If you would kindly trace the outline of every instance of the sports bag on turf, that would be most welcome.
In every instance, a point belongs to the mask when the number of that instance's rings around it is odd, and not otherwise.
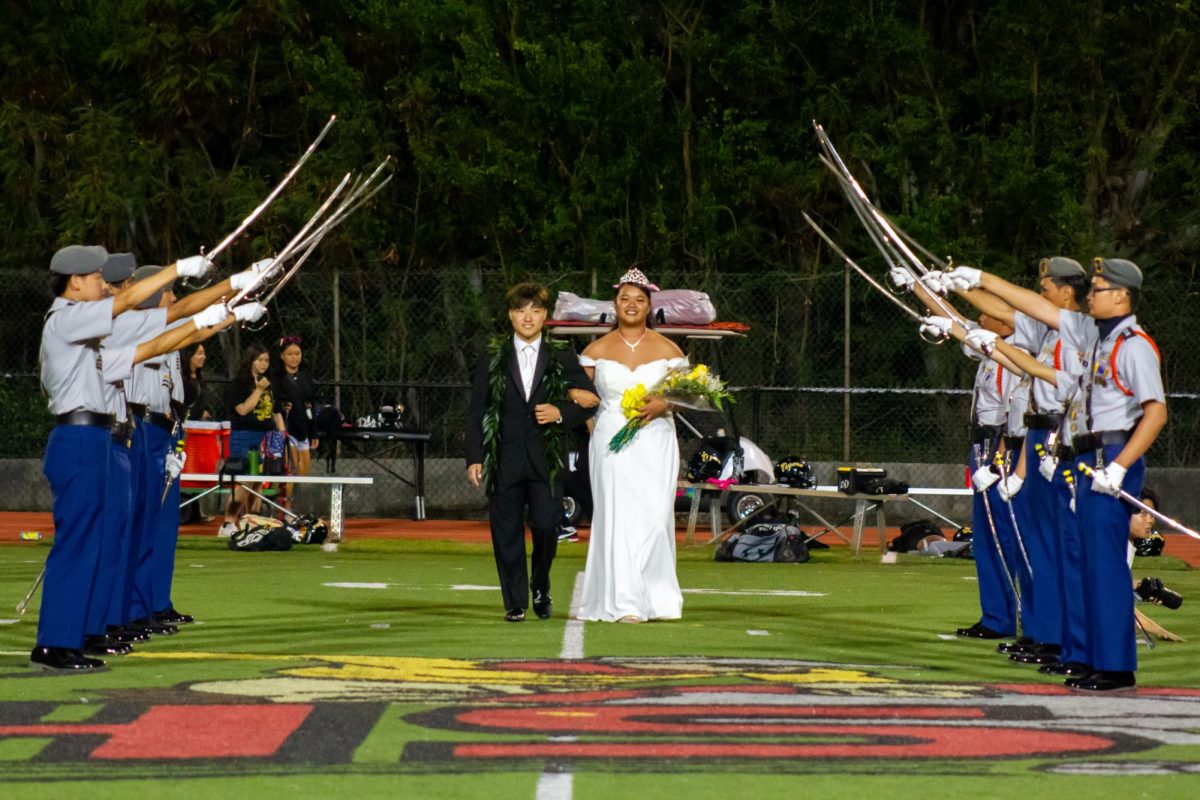
[[[802,563],[810,559],[804,534],[794,526],[781,523],[760,523],[751,526],[745,531],[730,536],[718,546],[713,560],[720,561]]]
[[[291,549],[293,541],[290,533],[284,526],[272,526],[258,525],[237,531],[231,537],[228,544],[230,550],[245,552],[279,551]]]

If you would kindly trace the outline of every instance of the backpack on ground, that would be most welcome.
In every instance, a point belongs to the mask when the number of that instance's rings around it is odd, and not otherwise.
[[[293,542],[290,532],[283,526],[254,525],[250,527],[242,528],[233,534],[229,540],[228,546],[230,550],[245,552],[281,551],[290,550]]]
[[[805,536],[797,527],[784,523],[760,523],[750,526],[743,532],[734,534],[725,539],[718,547],[714,557],[716,561],[803,563],[810,559]]]
[[[295,544],[321,544],[325,542],[328,536],[328,526],[326,522],[312,513],[291,519],[284,523],[284,527],[288,530],[290,537]]]

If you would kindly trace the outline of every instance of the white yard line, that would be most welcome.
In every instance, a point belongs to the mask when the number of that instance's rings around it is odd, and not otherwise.
[[[583,585],[583,573],[579,571],[576,575],[559,657],[563,659],[581,659],[584,653],[584,622],[576,618],[581,604]],[[544,772],[539,776],[536,788],[535,800],[573,800],[573,775],[570,771]],[[576,737],[566,736],[564,737],[553,737],[553,741],[575,741]]]

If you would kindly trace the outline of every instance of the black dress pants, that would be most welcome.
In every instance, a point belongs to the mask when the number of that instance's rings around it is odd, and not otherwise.
[[[548,593],[550,588],[550,570],[557,546],[557,523],[561,516],[561,499],[545,478],[538,475],[531,465],[527,463],[523,474],[518,480],[509,480],[502,474],[497,487],[488,504],[492,542],[505,609],[529,608],[529,589]],[[525,530],[526,518],[532,534],[531,571],[526,565]]]

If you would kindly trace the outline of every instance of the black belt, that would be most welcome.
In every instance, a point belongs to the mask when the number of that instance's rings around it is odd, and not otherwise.
[[[1027,428],[1039,430],[1054,430],[1060,427],[1062,419],[1062,414],[1042,414],[1027,412],[1024,416],[1024,423]]]
[[[1004,430],[1003,426],[999,425],[977,425],[972,428],[971,439],[971,443],[980,443],[993,440],[1002,435]]]
[[[128,408],[132,413],[133,416],[138,417],[145,417],[147,413],[147,405],[139,403],[127,403]]]
[[[145,414],[145,419],[150,423],[168,432],[174,431],[175,422],[172,416],[160,412],[150,411]]]
[[[1101,431],[1073,437],[1071,448],[1075,456],[1087,452],[1101,450],[1105,445],[1123,444],[1128,441],[1131,433],[1127,431]]]
[[[56,415],[55,420],[56,425],[81,426],[92,426],[110,428],[114,422],[114,415],[82,410],[77,410]]]

